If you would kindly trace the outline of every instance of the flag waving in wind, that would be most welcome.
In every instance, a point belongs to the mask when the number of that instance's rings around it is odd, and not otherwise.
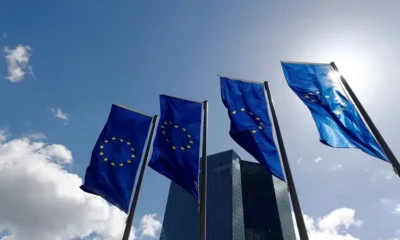
[[[160,100],[161,114],[156,139],[155,137],[153,148],[153,153],[148,165],[153,169],[176,183],[197,199],[198,197],[198,181],[199,165],[200,143],[201,129],[202,103],[191,101],[164,95],[160,95]]]
[[[127,213],[135,180],[136,175],[145,145],[149,129],[152,121],[152,117],[138,113],[120,106],[112,105],[108,120],[100,135],[92,152],[90,163],[86,171],[84,184],[80,187],[83,191],[100,196],[123,211]]]
[[[282,168],[279,155],[274,140],[272,132],[272,125],[268,114],[268,110],[264,90],[263,84],[230,79],[225,77],[220,77],[221,93],[221,97],[224,104],[228,110],[228,114],[231,121],[230,134],[234,141],[246,150],[269,171],[275,176],[284,181],[285,179]]]
[[[337,75],[329,64],[288,63],[283,61],[282,66],[285,77],[288,84],[291,88],[306,105],[310,110],[318,129],[320,136],[320,141],[326,145],[337,148],[358,148],[368,154],[388,162],[388,160],[381,148],[364,123],[353,103],[349,100],[340,83]]]

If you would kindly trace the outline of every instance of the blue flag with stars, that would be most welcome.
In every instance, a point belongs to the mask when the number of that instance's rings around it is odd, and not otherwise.
[[[103,198],[111,204],[128,213],[129,206],[136,175],[145,145],[149,129],[153,118],[139,113],[113,104],[106,124],[101,133],[92,152],[90,163],[86,171],[84,184],[80,187],[83,191],[97,195]]]
[[[320,136],[320,142],[326,145],[336,148],[358,148],[370,155],[381,159],[385,161],[389,161],[386,156],[364,123],[353,103],[349,100],[341,86],[337,75],[329,64],[290,63],[283,62],[282,65],[283,71],[287,82],[290,87],[306,105],[310,110],[318,129]]]
[[[247,151],[269,171],[275,176],[284,181],[285,179],[282,168],[278,151],[272,133],[272,125],[268,113],[267,103],[264,92],[263,84],[231,79],[224,77],[220,77],[221,93],[221,97],[224,104],[228,110],[228,114],[231,121],[230,132],[232,139]]]
[[[160,102],[161,114],[156,137],[154,141],[152,157],[148,164],[151,168],[173,181],[184,189],[198,200],[198,182],[199,164],[200,144],[202,112],[202,103],[182,99],[164,95],[160,95]]]

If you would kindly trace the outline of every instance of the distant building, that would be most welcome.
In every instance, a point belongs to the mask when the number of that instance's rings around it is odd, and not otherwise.
[[[272,176],[262,166],[257,163],[242,161],[235,151],[231,150],[208,156],[207,217],[207,240],[295,240],[294,227],[286,183]],[[168,198],[160,240],[196,240],[198,236],[198,205],[196,200],[172,181]]]

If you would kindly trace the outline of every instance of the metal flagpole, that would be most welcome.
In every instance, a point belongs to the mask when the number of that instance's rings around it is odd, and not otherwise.
[[[400,164],[395,156],[378,130],[375,125],[358,99],[345,79],[339,72],[338,68],[334,62],[329,63],[335,71],[340,75],[339,79],[343,84],[349,94],[353,100],[356,106],[363,117],[365,121],[375,137],[385,154],[387,156],[393,167],[395,172],[400,176]]]
[[[207,141],[208,109],[208,101],[204,101],[203,104],[203,108],[204,112],[203,115],[204,119],[203,121],[202,152],[201,162],[200,181],[200,200],[199,223],[199,232],[198,236],[199,236],[198,240],[206,240],[206,209],[207,203],[206,205],[207,197],[207,150],[206,145]]]
[[[128,240],[129,238],[131,228],[138,200],[141,187],[147,163],[147,161],[150,150],[153,137],[156,124],[157,123],[158,115],[154,115],[152,119],[152,124],[151,128],[150,135],[145,151],[145,155],[144,155],[142,164],[135,191],[129,214],[127,219],[123,237],[122,240]]]
[[[272,115],[276,133],[283,165],[285,173],[290,194],[292,204],[298,228],[299,234],[301,240],[308,240],[308,236],[300,205],[297,194],[294,182],[290,168],[289,163],[284,144],[275,110],[267,80],[265,81],[264,86],[267,92],[268,99],[271,110]]]

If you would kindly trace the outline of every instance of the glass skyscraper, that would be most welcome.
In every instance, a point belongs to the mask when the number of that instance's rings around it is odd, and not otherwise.
[[[291,240],[295,240],[294,229],[286,183],[272,176],[262,166],[257,163],[242,161],[235,151],[231,150],[208,156],[207,197],[207,240]],[[169,193],[160,240],[198,240],[198,205],[196,200],[172,181]]]

